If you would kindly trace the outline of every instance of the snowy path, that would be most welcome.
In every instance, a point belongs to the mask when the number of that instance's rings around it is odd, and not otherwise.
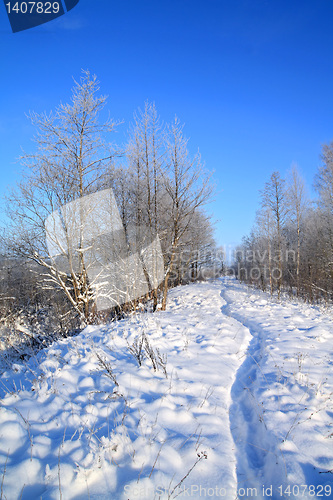
[[[221,294],[227,302],[222,310],[248,328],[252,336],[244,361],[239,369],[231,392],[233,401],[230,408],[230,423],[237,450],[237,467],[238,491],[246,491],[248,497],[265,498],[333,498],[332,466],[333,462],[332,432],[333,422],[333,381],[332,377],[333,341],[332,318],[324,315],[318,309],[301,304],[277,303],[266,294],[249,290],[233,281],[225,281]]]
[[[265,294],[254,292],[230,279],[194,284],[171,291],[167,311],[152,315],[144,314],[108,326],[88,328],[78,336],[56,343],[23,366],[15,365],[13,371],[5,372],[0,379],[2,398],[0,410],[0,449],[1,499],[88,499],[141,500],[185,498],[224,498],[228,500],[239,498],[333,498],[328,489],[332,476],[328,471],[333,468],[332,347],[332,320],[314,308],[305,305],[273,303]],[[139,364],[129,349],[143,334],[161,362],[157,372],[148,356]],[[308,488],[302,495],[288,494],[288,487],[302,484],[316,487],[316,497]]]

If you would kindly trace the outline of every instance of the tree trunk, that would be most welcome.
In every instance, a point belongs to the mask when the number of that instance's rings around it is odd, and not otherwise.
[[[164,311],[166,310],[166,305],[168,290],[168,283],[169,277],[171,273],[175,256],[176,254],[176,247],[173,247],[170,262],[164,279],[163,288],[163,294],[162,305],[161,309]]]

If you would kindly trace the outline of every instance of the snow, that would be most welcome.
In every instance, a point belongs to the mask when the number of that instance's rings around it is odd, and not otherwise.
[[[56,342],[24,364],[15,364],[0,376],[0,465],[1,499],[92,499],[141,500],[187,498],[260,498],[333,498],[333,433],[332,318],[329,312],[298,302],[278,301],[227,278],[211,282],[191,284],[170,291],[167,311],[150,314],[142,313],[109,325],[87,327],[80,335]],[[131,352],[136,339],[146,339],[153,352],[153,361],[146,355],[141,365]]]

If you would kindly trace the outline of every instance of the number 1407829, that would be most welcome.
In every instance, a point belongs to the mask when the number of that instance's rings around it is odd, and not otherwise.
[[[60,6],[59,2],[38,2],[28,1],[30,2],[20,1],[22,2],[16,1],[18,2],[10,2],[6,3],[6,6],[8,14],[16,13],[19,14],[57,14],[60,10]]]

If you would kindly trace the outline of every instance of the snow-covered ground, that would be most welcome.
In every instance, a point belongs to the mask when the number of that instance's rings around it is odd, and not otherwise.
[[[0,377],[0,467],[1,499],[89,499],[141,500],[187,498],[223,498],[230,500],[241,498],[290,498],[294,499],[333,498],[333,387],[332,364],[333,336],[332,317],[317,308],[300,303],[278,302],[231,279],[225,278],[212,282],[189,285],[171,291],[167,311],[140,315],[107,326],[86,328],[79,336],[57,342],[22,365],[15,365]]]

